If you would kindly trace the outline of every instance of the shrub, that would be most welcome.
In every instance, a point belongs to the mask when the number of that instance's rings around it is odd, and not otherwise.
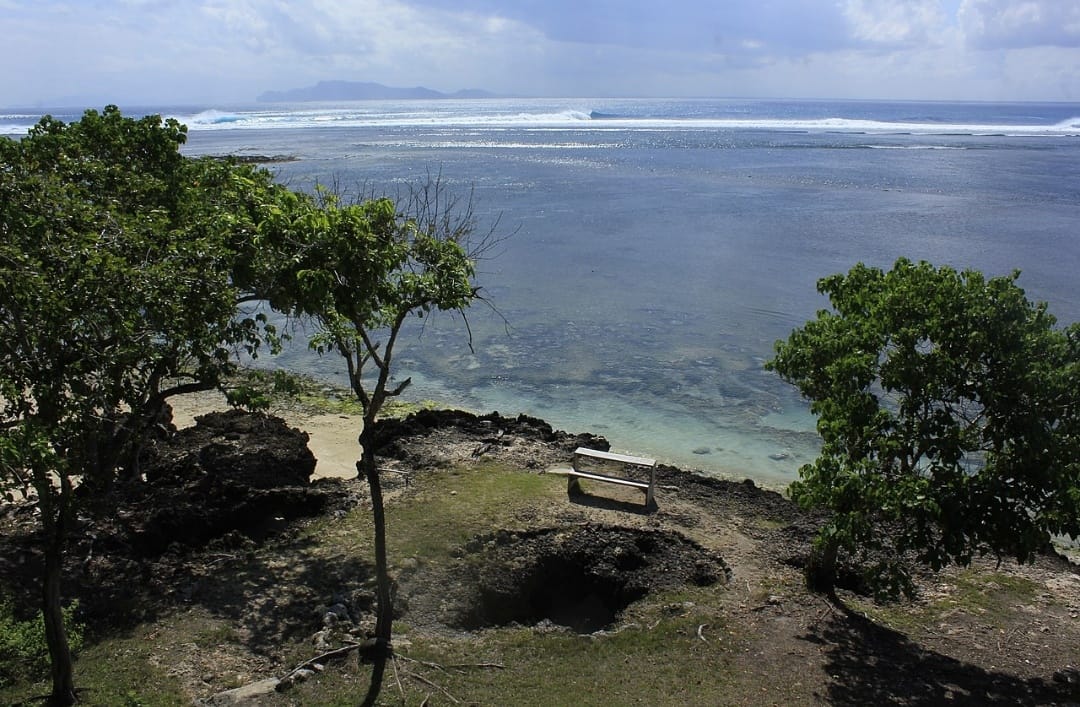
[[[49,658],[45,635],[44,621],[40,610],[33,619],[21,620],[17,618],[14,605],[10,598],[2,597],[0,601],[0,687],[5,687],[21,681],[34,681],[47,678],[49,670]],[[83,643],[83,625],[74,618],[77,607],[77,601],[62,611],[70,647],[73,653],[78,653]]]

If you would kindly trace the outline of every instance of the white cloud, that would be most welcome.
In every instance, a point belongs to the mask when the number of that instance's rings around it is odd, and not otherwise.
[[[0,35],[5,36],[8,63],[0,76],[0,104],[16,105],[91,94],[113,102],[204,103],[246,102],[265,90],[308,86],[320,80],[342,79],[450,90],[468,87],[515,94],[560,95],[742,95],[903,98],[1037,98],[1065,101],[1080,95],[1080,4],[1073,0],[671,0],[664,3],[615,0],[321,0],[101,0],[83,3],[59,0],[0,0]]]
[[[966,38],[971,46],[981,49],[1010,49],[1047,46],[1080,48],[1080,3],[1070,0],[964,0],[958,14]]]
[[[888,45],[915,45],[934,44],[940,42],[948,22],[938,0],[908,0],[902,3],[895,0],[847,0],[843,12],[851,24],[853,37],[861,42]]]

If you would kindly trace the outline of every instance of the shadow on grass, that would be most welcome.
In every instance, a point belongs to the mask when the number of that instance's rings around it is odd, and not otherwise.
[[[324,627],[324,615],[332,604],[343,604],[353,622],[373,612],[374,567],[366,560],[340,552],[328,556],[314,539],[282,539],[253,550],[250,542],[235,550],[219,548],[166,555],[151,562],[126,565],[123,575],[96,573],[80,576],[77,588],[81,605],[87,608],[87,646],[112,638],[129,638],[137,634],[139,624],[151,623],[196,606],[218,621],[178,624],[178,630],[191,635],[183,640],[197,642],[202,648],[234,642],[254,654],[274,658],[283,644],[304,642]],[[95,688],[77,684],[79,699],[89,704],[121,704],[122,692],[102,694],[100,685]],[[25,707],[49,704],[48,694],[26,696],[16,703]],[[130,675],[117,676],[123,685]],[[81,680],[77,663],[76,681]],[[76,590],[74,579],[68,586]]]
[[[313,553],[318,543],[310,541],[292,541],[274,553],[262,552],[258,557],[229,560],[205,573],[196,565],[184,603],[202,606],[211,614],[243,629],[240,639],[253,653],[265,653],[284,642],[307,639],[324,627],[323,618],[329,606],[342,605],[353,622],[374,611],[374,565],[365,559],[343,554],[331,555]]]
[[[824,669],[831,678],[827,693],[830,705],[1041,705],[1072,704],[1076,697],[1069,695],[1059,686],[1037,678],[1027,679],[966,663],[920,646],[903,635],[845,609],[824,620],[800,638],[824,647],[826,659]]]
[[[597,509],[618,511],[642,515],[651,515],[658,510],[657,506],[646,506],[641,502],[632,502],[605,496],[596,495],[582,491],[568,492],[568,497],[571,503]]]
[[[203,607],[210,615],[228,621],[230,628],[221,630],[222,640],[237,641],[260,653],[298,637],[307,638],[323,628],[323,616],[327,606],[343,604],[354,622],[374,610],[374,565],[366,558],[326,549],[316,539],[276,537],[259,544],[235,532],[200,549],[174,548],[162,555],[150,558],[110,553],[88,553],[82,547],[69,550],[63,587],[66,596],[79,599],[78,619],[85,624],[87,644],[127,635],[136,627],[189,607]],[[0,540],[0,586],[31,614],[38,605],[40,556],[32,536],[19,534]]]

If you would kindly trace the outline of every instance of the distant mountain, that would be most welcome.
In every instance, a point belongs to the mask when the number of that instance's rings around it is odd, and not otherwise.
[[[496,95],[477,89],[467,89],[448,94],[422,87],[407,88],[391,87],[376,83],[368,82],[336,81],[322,81],[313,86],[279,91],[267,91],[259,95],[256,100],[260,102],[297,102],[320,101],[363,100],[445,99],[482,98],[490,98]]]

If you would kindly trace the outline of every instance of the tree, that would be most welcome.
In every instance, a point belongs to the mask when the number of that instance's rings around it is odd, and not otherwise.
[[[832,513],[817,539],[807,574],[810,585],[831,593],[837,580],[837,552],[864,553],[872,558],[866,574],[880,590],[911,593],[913,586],[901,558],[906,554],[936,570],[950,563],[967,565],[975,555],[992,554],[1027,562],[1056,535],[1080,536],[1080,326],[1058,329],[1045,304],[1031,304],[1016,282],[1019,273],[988,279],[974,270],[958,271],[900,259],[889,272],[859,264],[846,273],[820,279],[817,290],[829,297],[832,306],[775,346],[775,357],[766,364],[808,397],[823,443],[819,458],[800,469],[800,480],[790,485],[791,496],[805,506],[826,508]]]
[[[375,669],[366,704],[373,703],[380,689],[383,670],[391,649],[393,608],[387,562],[385,519],[380,480],[375,458],[375,423],[385,401],[402,393],[411,380],[392,383],[395,348],[407,319],[436,311],[463,310],[480,298],[480,290],[473,285],[476,258],[494,242],[490,233],[470,244],[474,228],[472,203],[455,200],[436,177],[414,191],[398,205],[390,198],[371,198],[347,205],[322,188],[313,196],[294,193],[280,193],[281,200],[265,212],[259,250],[268,257],[261,277],[262,293],[274,309],[312,321],[318,332],[309,340],[318,353],[335,352],[345,360],[349,383],[363,410],[358,474],[365,477],[371,493],[375,544],[377,599]]]
[[[237,349],[253,354],[267,333],[256,318],[237,318],[237,303],[245,297],[233,278],[252,251],[244,242],[255,232],[255,208],[271,190],[271,176],[248,167],[212,160],[190,160],[178,153],[187,130],[175,121],[152,116],[133,121],[111,105],[101,113],[90,111],[70,126],[46,116],[20,141],[0,137],[0,478],[8,495],[15,489],[36,498],[43,530],[42,606],[52,671],[52,703],[69,704],[75,700],[71,657],[61,615],[61,572],[65,542],[76,508],[75,483],[107,485],[121,466],[136,466],[139,443],[172,394],[216,387],[235,367]]]

